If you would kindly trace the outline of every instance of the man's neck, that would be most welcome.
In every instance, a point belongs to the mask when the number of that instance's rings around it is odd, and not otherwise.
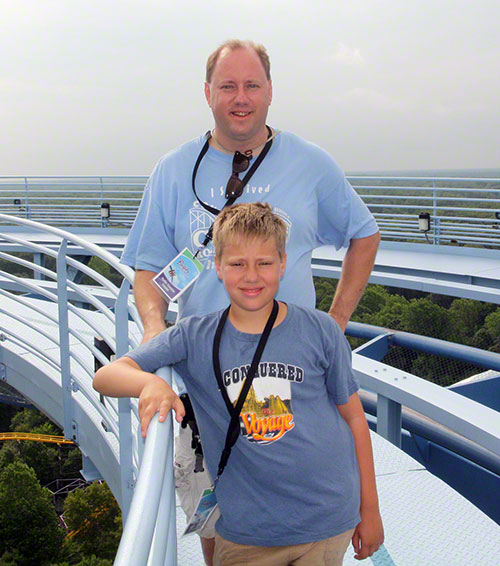
[[[231,323],[238,331],[250,334],[262,334],[273,307],[272,301],[268,307],[268,308],[253,312],[240,309],[232,304],[228,316]],[[275,322],[273,328],[279,325],[286,317],[287,311],[288,309],[286,304],[278,301],[278,314]]]
[[[257,136],[255,136],[250,140],[244,140],[242,141],[222,138],[216,128],[211,132],[210,145],[216,149],[225,153],[232,154],[238,151],[243,154],[254,156],[258,155],[263,149],[269,137],[269,132],[266,126],[263,132]]]

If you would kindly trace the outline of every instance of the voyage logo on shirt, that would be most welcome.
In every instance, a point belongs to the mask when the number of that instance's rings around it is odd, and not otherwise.
[[[240,433],[251,443],[268,444],[278,440],[295,427],[291,398],[291,382],[302,383],[304,375],[302,368],[288,364],[273,362],[261,362],[240,414]],[[235,403],[248,372],[249,366],[241,366],[223,373],[223,378],[230,400]]]

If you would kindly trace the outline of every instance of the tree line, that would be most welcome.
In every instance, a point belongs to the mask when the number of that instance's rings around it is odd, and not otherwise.
[[[500,306],[473,300],[425,293],[402,289],[396,290],[378,285],[368,285],[358,306],[351,318],[352,321],[373,325],[392,330],[398,330],[466,345],[493,352],[500,353]],[[449,360],[435,356],[402,348],[394,347],[383,361],[389,365],[442,385],[446,386],[484,370],[463,362]],[[325,278],[315,278],[318,310],[328,311],[337,284],[336,280]],[[355,348],[361,344],[362,340],[350,338],[351,346]]]
[[[62,499],[57,499],[49,488],[55,479],[78,478],[82,467],[80,450],[76,447],[23,440],[4,442],[0,449],[0,566],[111,566],[121,537],[121,512],[108,486],[103,482],[95,482],[84,488],[75,489]],[[26,408],[21,410],[0,404],[0,421],[1,431],[24,432],[52,435],[62,435],[61,431],[49,420],[36,410]]]

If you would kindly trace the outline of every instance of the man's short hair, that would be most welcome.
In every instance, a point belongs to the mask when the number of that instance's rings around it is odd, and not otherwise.
[[[213,240],[216,256],[220,259],[224,246],[235,238],[242,237],[246,239],[259,238],[263,240],[274,239],[280,258],[284,259],[287,234],[287,227],[284,221],[274,213],[268,203],[255,202],[236,204],[222,209],[215,221],[213,231]]]
[[[222,50],[226,48],[231,51],[248,48],[253,49],[257,54],[263,65],[267,79],[271,80],[270,69],[270,60],[266,50],[262,44],[258,44],[248,40],[231,39],[226,41],[219,46],[213,53],[209,55],[206,66],[206,82],[210,83],[216,63]]]

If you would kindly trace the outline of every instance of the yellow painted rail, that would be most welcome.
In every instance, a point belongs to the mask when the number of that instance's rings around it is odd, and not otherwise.
[[[13,440],[28,440],[40,442],[53,443],[60,445],[61,444],[74,444],[73,440],[66,439],[62,436],[48,435],[32,433],[14,432],[9,432],[5,433],[0,433],[0,441]]]

